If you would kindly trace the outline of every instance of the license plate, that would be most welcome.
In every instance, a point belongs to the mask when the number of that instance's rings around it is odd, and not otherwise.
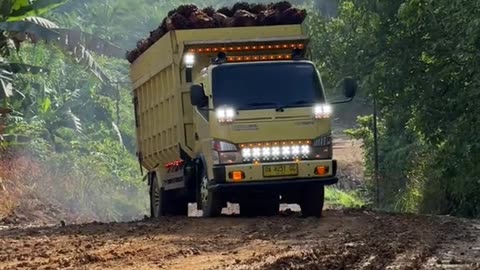
[[[290,176],[294,176],[298,175],[298,165],[296,164],[285,164],[283,165],[267,165],[263,166],[263,176],[266,177],[273,177]]]

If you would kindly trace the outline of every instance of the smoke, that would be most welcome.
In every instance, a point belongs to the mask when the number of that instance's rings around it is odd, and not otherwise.
[[[69,223],[80,223],[94,221],[108,222],[113,221],[127,221],[141,219],[147,213],[148,203],[147,185],[143,183],[130,183],[123,181],[117,177],[104,171],[105,167],[95,168],[92,163],[97,163],[98,159],[92,159],[91,163],[82,158],[72,161],[68,156],[60,156],[43,159],[36,157],[28,151],[21,151],[15,150],[8,153],[3,153],[0,162],[0,220],[4,223],[25,224],[23,223],[46,224],[58,223],[63,220]]]

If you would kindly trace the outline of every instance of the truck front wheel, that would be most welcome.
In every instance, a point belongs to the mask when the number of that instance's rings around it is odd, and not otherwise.
[[[323,209],[324,204],[324,200],[325,186],[319,186],[317,187],[310,187],[305,189],[300,200],[299,204],[301,208],[302,215],[305,217],[321,217]]]
[[[222,202],[220,198],[218,193],[208,189],[209,187],[209,181],[205,169],[201,169],[202,173],[200,175],[200,190],[199,194],[201,198],[201,208],[203,213],[203,217],[215,217],[221,215],[222,206]]]

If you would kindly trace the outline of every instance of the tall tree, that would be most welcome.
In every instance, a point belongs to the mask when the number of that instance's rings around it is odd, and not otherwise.
[[[11,55],[12,51],[19,50],[22,42],[29,41],[35,43],[42,41],[52,44],[59,47],[77,62],[88,67],[91,72],[100,80],[108,83],[109,79],[102,69],[97,63],[90,52],[91,51],[112,57],[124,57],[124,51],[118,47],[93,35],[85,33],[81,31],[61,28],[56,24],[51,21],[39,16],[65,3],[65,0],[38,0],[34,1],[20,0],[6,0],[2,2],[0,13],[0,98],[4,98],[13,95],[13,90],[12,83],[15,73],[24,72],[38,72],[42,68],[37,68],[21,63],[11,63],[5,58]]]
[[[385,207],[407,210],[421,210],[429,212],[450,213],[472,216],[480,216],[480,187],[478,166],[474,165],[480,163],[480,139],[472,129],[480,120],[480,108],[477,101],[480,97],[480,66],[477,58],[480,38],[478,12],[480,5],[478,1],[459,2],[443,0],[398,0],[386,2],[373,0],[363,1],[358,0],[341,2],[340,17],[324,23],[318,34],[323,45],[317,47],[319,55],[323,56],[322,64],[332,76],[341,76],[346,73],[356,74],[363,83],[363,88],[369,96],[377,99],[381,112],[380,168],[382,196]],[[356,133],[367,141],[367,160],[371,163],[371,132],[364,132],[371,122],[363,120],[363,128]]]

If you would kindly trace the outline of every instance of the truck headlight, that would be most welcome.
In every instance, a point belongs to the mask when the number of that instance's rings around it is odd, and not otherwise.
[[[331,105],[327,104],[318,104],[314,106],[314,115],[316,119],[322,119],[329,118],[331,115],[333,110]]]
[[[212,154],[213,162],[215,165],[226,164],[230,164],[241,163],[243,159],[242,158],[242,154],[239,152],[237,147],[233,144],[227,142],[219,141],[213,141],[212,144]]]
[[[187,53],[186,55],[185,53],[184,60],[184,64],[185,64],[187,68],[193,68],[193,67],[195,63],[195,55],[192,53]]]
[[[217,121],[221,123],[229,123],[234,121],[236,113],[235,109],[234,109],[230,107],[221,107],[217,109],[216,108],[216,113]]]

